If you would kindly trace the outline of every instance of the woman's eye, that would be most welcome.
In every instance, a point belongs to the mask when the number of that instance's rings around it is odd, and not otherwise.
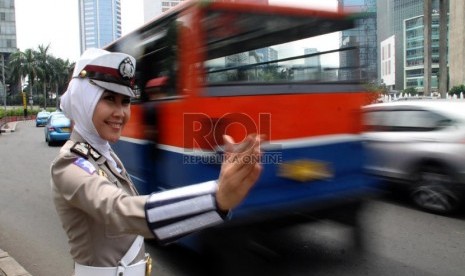
[[[103,97],[105,98],[104,99],[108,101],[115,101],[115,97],[112,95],[107,95]]]
[[[130,98],[125,98],[122,100],[122,104],[125,105],[129,105],[130,103]]]

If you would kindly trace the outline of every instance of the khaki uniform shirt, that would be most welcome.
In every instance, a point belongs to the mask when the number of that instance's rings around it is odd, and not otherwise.
[[[51,182],[54,202],[63,227],[67,235],[72,257],[79,264],[90,266],[117,266],[119,261],[130,247],[137,235],[141,235],[147,238],[154,238],[148,226],[145,217],[144,207],[148,196],[139,196],[124,167],[119,159],[113,152],[111,153],[118,166],[122,169],[121,173],[107,163],[105,157],[91,150],[92,154],[79,154],[70,149],[78,142],[86,142],[74,131],[71,136],[71,140],[66,142],[51,166]],[[142,248],[134,263],[144,258],[144,248]]]

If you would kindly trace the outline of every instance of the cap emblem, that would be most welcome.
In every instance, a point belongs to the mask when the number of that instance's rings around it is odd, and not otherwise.
[[[126,58],[120,63],[119,68],[119,72],[123,79],[129,80],[130,79],[134,78],[135,72],[135,68],[130,58]]]
[[[82,70],[79,74],[80,79],[81,78],[85,78],[87,75],[87,71],[86,70]]]

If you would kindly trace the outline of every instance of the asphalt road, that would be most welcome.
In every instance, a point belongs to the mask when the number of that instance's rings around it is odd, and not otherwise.
[[[366,250],[361,252],[351,248],[350,228],[328,221],[306,224],[290,229],[256,229],[251,233],[235,232],[207,253],[198,253],[179,246],[161,248],[149,242],[147,246],[155,260],[154,275],[160,276],[181,275],[370,275],[465,275],[465,216],[447,217],[418,211],[403,200],[391,197],[384,198],[369,202],[363,212],[364,237],[367,242]],[[36,128],[33,122],[22,122],[17,125],[16,132],[0,134],[0,248],[6,251],[34,276],[71,275],[73,263],[69,255],[66,240],[51,200],[49,178],[49,164],[59,151],[59,147],[48,147],[44,140],[43,128]]]

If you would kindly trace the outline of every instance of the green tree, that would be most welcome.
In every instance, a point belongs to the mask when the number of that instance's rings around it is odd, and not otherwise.
[[[53,69],[51,65],[50,64],[51,57],[48,53],[50,48],[50,45],[46,46],[46,48],[43,44],[38,46],[38,51],[34,51],[35,58],[37,62],[38,67],[40,68],[38,76],[41,83],[42,83],[44,100],[44,109],[46,109],[47,105],[47,86],[50,86],[51,78],[53,74]]]
[[[10,83],[17,83],[18,85],[18,91],[22,91],[21,82],[21,80],[27,76],[26,68],[22,65],[25,63],[26,56],[25,58],[25,53],[20,51],[18,51],[11,54],[8,65],[8,71],[9,79]]]
[[[18,50],[18,51],[11,54],[8,64],[8,69],[9,83],[17,84],[18,88],[15,91],[22,91],[21,85],[24,81],[24,79],[28,79],[28,90],[31,96],[32,94],[33,88],[41,87],[43,91],[43,95],[37,95],[36,101],[46,108],[48,95],[47,90],[56,92],[57,96],[65,90],[69,80],[70,73],[75,64],[68,60],[64,60],[60,58],[56,58],[52,55],[48,54],[50,46],[39,45],[38,50],[28,49],[23,52]]]
[[[70,79],[71,70],[74,68],[74,63],[70,63],[70,60],[65,60],[58,58],[50,57],[50,63],[52,70],[51,79],[52,81],[51,86],[54,90],[56,94],[57,100],[59,96],[65,91],[67,86]]]
[[[28,81],[28,85],[31,96],[32,94],[32,88],[36,80],[41,73],[41,69],[38,65],[36,58],[32,49],[27,49],[23,52],[18,50],[18,51],[11,54],[8,65],[9,73],[11,78],[16,81],[21,86],[23,79],[27,77]],[[22,91],[22,87],[19,87],[18,91]]]

